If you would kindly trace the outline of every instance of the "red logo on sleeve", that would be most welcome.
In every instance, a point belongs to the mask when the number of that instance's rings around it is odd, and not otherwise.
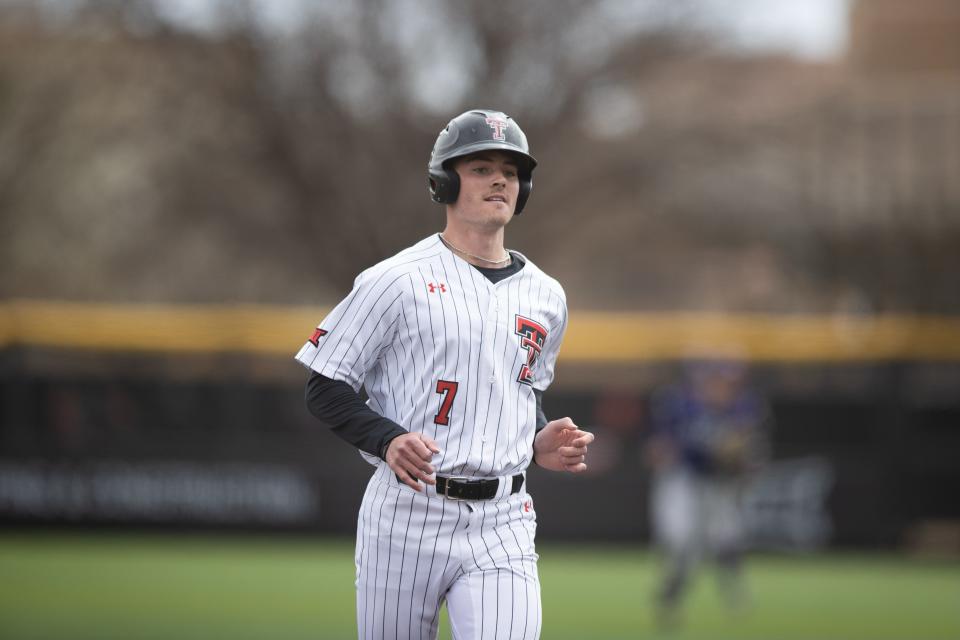
[[[319,339],[324,336],[327,335],[328,331],[318,328],[316,328],[308,340],[316,347],[320,346],[319,345]]]
[[[527,351],[527,358],[518,375],[518,382],[531,385],[533,381],[532,370],[543,348],[548,333],[545,328],[533,320],[517,315],[515,332],[520,338],[520,346]]]

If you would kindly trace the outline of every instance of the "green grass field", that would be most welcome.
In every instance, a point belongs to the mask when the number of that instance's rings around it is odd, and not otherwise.
[[[352,545],[350,541],[283,537],[87,536],[45,533],[0,534],[0,638],[5,640],[138,639],[346,639],[355,637],[354,624]],[[657,565],[642,549],[540,544],[545,639],[668,638],[672,640],[777,639],[897,639],[960,639],[960,564],[880,556],[756,557],[749,563],[750,606],[733,614],[722,607],[708,571],[696,581],[682,625],[666,635],[657,631],[650,603]],[[450,638],[444,624],[440,638]]]

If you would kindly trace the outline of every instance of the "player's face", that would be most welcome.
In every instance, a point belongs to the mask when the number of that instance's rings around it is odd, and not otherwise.
[[[507,224],[513,216],[519,192],[519,172],[517,162],[513,156],[507,153],[498,151],[483,151],[459,158],[454,167],[460,177],[460,188],[458,198],[452,208],[466,221],[493,227],[501,227]]]

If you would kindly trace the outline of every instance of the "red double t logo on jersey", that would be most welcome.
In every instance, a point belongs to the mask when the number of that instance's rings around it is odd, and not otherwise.
[[[533,378],[532,370],[541,353],[547,336],[547,331],[541,324],[517,314],[515,332],[520,338],[520,346],[527,351],[527,358],[519,373],[518,382],[532,386]]]

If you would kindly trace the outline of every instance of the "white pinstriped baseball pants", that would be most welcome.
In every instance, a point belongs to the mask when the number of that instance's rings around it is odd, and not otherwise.
[[[487,501],[455,501],[436,495],[432,488],[424,495],[398,482],[388,466],[382,463],[367,486],[359,514],[356,554],[358,635],[360,639],[435,640],[441,604],[446,600],[453,636],[457,640],[539,639],[541,624],[540,588],[534,542],[536,519],[530,496],[524,491]]]

